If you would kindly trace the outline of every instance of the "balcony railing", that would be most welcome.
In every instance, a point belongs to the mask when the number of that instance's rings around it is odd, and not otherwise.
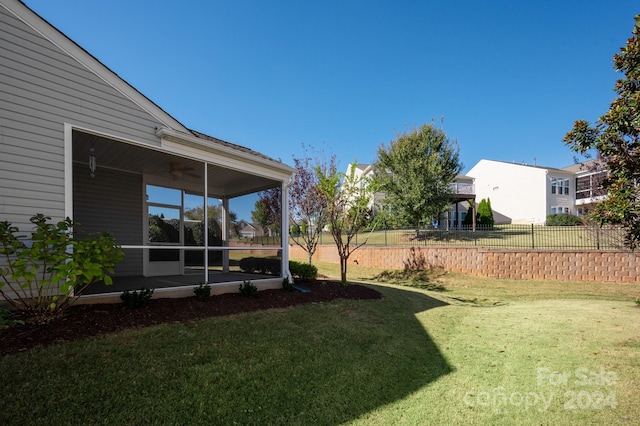
[[[576,200],[585,199],[592,199],[606,195],[607,191],[600,187],[601,188],[591,188],[584,190],[580,190],[576,191]]]
[[[450,188],[451,188],[454,194],[474,195],[475,193],[475,188],[474,184],[464,183],[455,182],[450,184]]]

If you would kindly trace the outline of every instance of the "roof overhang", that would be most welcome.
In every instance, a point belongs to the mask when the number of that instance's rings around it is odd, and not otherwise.
[[[195,158],[223,167],[282,181],[288,181],[295,172],[295,169],[281,162],[269,158],[249,150],[232,147],[228,144],[216,143],[212,140],[200,138],[194,135],[181,132],[166,127],[156,128],[156,136],[160,138],[162,149],[168,152]]]

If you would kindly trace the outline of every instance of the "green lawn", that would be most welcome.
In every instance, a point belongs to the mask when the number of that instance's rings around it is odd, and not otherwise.
[[[374,284],[384,297],[373,301],[342,301],[179,324],[169,324],[0,357],[1,424],[341,424],[640,424],[640,320],[640,311],[631,300],[640,294],[640,285],[623,284],[524,282],[478,278],[438,272],[416,276],[378,275],[383,271],[354,267],[349,272],[350,279]],[[337,267],[319,263],[321,273],[336,277]]]

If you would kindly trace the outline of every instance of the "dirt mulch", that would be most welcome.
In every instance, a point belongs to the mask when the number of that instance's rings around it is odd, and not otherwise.
[[[353,284],[344,286],[337,282],[327,281],[314,282],[302,284],[311,291],[306,294],[298,291],[270,290],[260,291],[257,298],[242,297],[237,293],[213,296],[206,302],[199,301],[193,297],[174,299],[153,299],[148,306],[135,309],[127,308],[120,304],[105,304],[81,305],[70,307],[63,317],[41,325],[27,324],[0,329],[0,354],[13,353],[54,344],[128,329],[145,327],[165,323],[191,321],[209,317],[220,316],[277,308],[284,308],[307,303],[320,303],[340,299],[381,299],[380,293],[368,287]]]

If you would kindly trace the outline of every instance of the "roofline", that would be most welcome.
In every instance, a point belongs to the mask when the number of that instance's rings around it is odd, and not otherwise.
[[[39,15],[20,0],[2,0],[0,6],[4,7],[8,12],[31,28],[66,54],[117,91],[155,119],[161,124],[156,130],[156,135],[161,138],[168,138],[178,142],[185,141],[210,149],[214,148],[218,152],[254,163],[275,171],[279,174],[292,175],[296,170],[280,162],[244,147],[217,139],[200,132],[192,131],[119,76],[108,67],[45,19]],[[205,138],[199,138],[196,134],[202,134]]]
[[[20,0],[3,0],[0,5],[39,34],[86,68],[154,118],[164,125],[177,129],[188,131],[185,126],[148,98],[119,76],[95,57],[30,8]]]
[[[253,151],[235,148],[221,143],[216,143],[213,140],[200,138],[192,133],[183,133],[167,127],[161,127],[156,129],[155,135],[164,141],[167,140],[179,143],[189,143],[208,150],[214,149],[215,151],[228,157],[235,158],[244,162],[250,162],[290,177],[295,172],[295,169],[281,162],[259,154]]]
[[[480,159],[471,169],[472,169],[478,164],[482,161],[498,163],[509,165],[522,167],[526,167],[536,169],[551,171],[555,171],[567,173],[572,173],[568,171],[560,168],[543,166],[537,165],[524,164],[515,162],[511,162],[499,160],[484,159]]]

